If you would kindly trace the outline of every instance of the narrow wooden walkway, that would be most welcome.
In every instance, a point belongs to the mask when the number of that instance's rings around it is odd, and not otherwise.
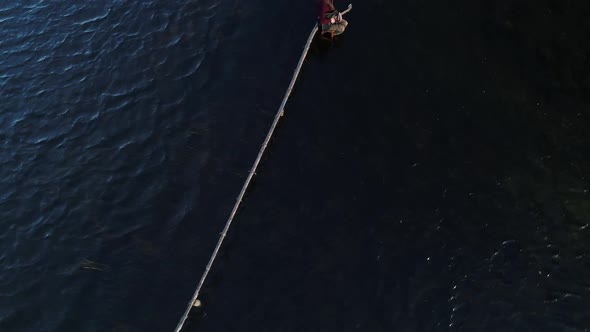
[[[199,295],[209,273],[232,223],[253,177],[256,173],[256,171],[264,153],[273,135],[277,125],[284,112],[284,108],[290,96],[298,77],[312,42],[318,30],[318,25],[314,23],[314,26],[310,33],[290,83],[270,128],[251,169],[236,200],[236,201],[216,245],[192,298],[188,304],[186,309],[177,326],[175,332],[181,331],[192,308],[201,306]]]

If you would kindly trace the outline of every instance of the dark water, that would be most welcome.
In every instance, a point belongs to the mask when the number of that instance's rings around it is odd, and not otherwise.
[[[493,331],[587,331],[590,324],[590,244],[589,145],[589,4],[556,1],[438,2],[417,1],[395,2],[373,0],[355,4],[347,33],[332,47],[315,43],[274,141],[203,294],[204,309],[192,313],[187,331],[430,331],[434,330]],[[312,2],[212,1],[110,1],[99,2],[17,1],[0,4],[0,124],[1,128],[0,233],[0,331],[172,331],[181,315],[281,99],[313,21]]]
[[[280,34],[266,31],[273,18],[261,20],[262,2],[210,1],[166,1],[5,1],[0,7],[0,123],[1,129],[0,226],[0,331],[172,331],[195,285],[229,206],[264,132],[285,82],[289,79],[289,70],[278,70],[294,61],[300,42],[292,45],[288,39],[275,43]],[[292,8],[268,7],[278,13],[294,10],[304,19],[311,10],[306,5]],[[267,45],[252,43],[252,36],[266,36],[272,41]],[[294,15],[293,37],[305,38]]]

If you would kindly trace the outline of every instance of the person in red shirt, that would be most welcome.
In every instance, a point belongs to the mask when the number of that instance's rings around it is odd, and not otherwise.
[[[320,0],[320,22],[321,32],[324,33],[329,32],[338,35],[344,32],[348,24],[348,22],[342,18],[341,14],[335,7],[332,0]]]

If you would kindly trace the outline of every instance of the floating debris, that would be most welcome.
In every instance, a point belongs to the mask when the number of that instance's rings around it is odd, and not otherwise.
[[[99,271],[103,271],[111,269],[107,265],[98,263],[87,259],[83,259],[80,264],[80,268],[83,269]]]

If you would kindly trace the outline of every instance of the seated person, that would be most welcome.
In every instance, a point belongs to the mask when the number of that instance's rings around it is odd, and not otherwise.
[[[348,24],[348,22],[342,18],[341,14],[335,7],[332,0],[321,0],[320,11],[320,24],[322,33],[330,32],[336,35],[343,33]]]

